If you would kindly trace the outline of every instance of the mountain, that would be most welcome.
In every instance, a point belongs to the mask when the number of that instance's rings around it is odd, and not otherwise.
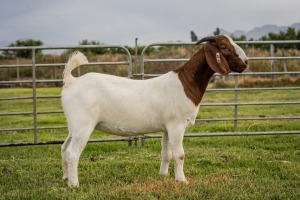
[[[284,31],[288,28],[284,26],[270,25],[266,25],[259,27],[255,27],[255,28],[251,30],[246,33],[247,38],[259,39],[261,37],[265,35],[266,35],[271,32],[275,33],[279,33],[280,31]]]
[[[239,36],[244,35],[248,38],[246,39],[250,39],[252,38],[256,40],[266,35],[271,32],[275,33],[279,33],[281,31],[286,31],[288,28],[289,27],[295,28],[296,32],[298,30],[300,30],[300,21],[299,23],[295,23],[289,26],[280,26],[268,24],[269,25],[264,25],[260,27],[256,27],[248,31],[241,30],[237,30],[233,32],[228,31],[221,28],[220,29],[221,34],[223,34],[232,35],[236,37],[241,37]]]
[[[300,21],[299,23],[295,23],[290,26],[296,29],[294,30],[300,30]]]

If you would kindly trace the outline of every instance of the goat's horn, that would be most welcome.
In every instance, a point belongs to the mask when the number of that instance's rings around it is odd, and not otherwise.
[[[207,36],[209,37],[205,37],[203,38],[194,45],[198,45],[202,43],[203,42],[209,41],[210,42],[216,42],[216,36]]]

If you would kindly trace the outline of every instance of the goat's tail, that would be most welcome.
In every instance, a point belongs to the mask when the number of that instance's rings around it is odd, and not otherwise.
[[[72,83],[75,79],[75,77],[73,77],[71,73],[73,69],[74,69],[81,65],[89,63],[85,55],[78,51],[75,51],[70,57],[67,63],[63,72],[63,80],[64,86],[66,86]]]

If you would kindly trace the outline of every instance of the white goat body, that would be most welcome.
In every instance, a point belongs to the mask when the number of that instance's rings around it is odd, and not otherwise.
[[[166,131],[167,124],[180,124],[185,127],[194,123],[198,110],[199,106],[195,106],[189,98],[185,95],[183,87],[178,77],[178,74],[172,71],[159,77],[147,80],[133,80],[115,76],[96,73],[89,73],[75,79],[71,78],[72,81],[65,85],[62,94],[62,104],[68,120],[68,124],[80,124],[85,127],[86,120],[99,130],[109,133],[125,136],[161,131]],[[69,63],[80,63],[82,56],[79,51],[70,59]]]
[[[182,182],[187,182],[183,170],[184,156],[184,151],[182,143],[185,130],[189,125],[193,125],[199,110],[200,102],[205,91],[210,78],[216,72],[226,75],[231,71],[242,72],[248,67],[248,61],[246,56],[242,49],[234,43],[230,37],[226,36],[216,36],[202,39],[198,42],[209,41],[193,57],[193,58],[182,67],[153,79],[145,80],[132,80],[115,76],[96,73],[89,73],[77,78],[72,77],[71,71],[80,65],[87,64],[88,62],[85,56],[79,52],[73,54],[66,65],[64,73],[64,85],[62,93],[62,103],[64,112],[67,119],[69,134],[62,147],[62,157],[63,179],[67,180],[70,187],[79,185],[77,168],[80,156],[92,132],[95,128],[105,132],[123,136],[128,136],[160,131],[163,131],[162,142],[162,158],[160,170],[160,175],[168,175],[169,163],[173,155],[175,163],[175,180]]]
[[[152,132],[163,131],[164,133],[162,143],[163,147],[162,154],[163,159],[161,166],[160,174],[164,175],[168,175],[168,168],[171,157],[171,149],[177,164],[175,174],[178,181],[186,181],[183,171],[183,162],[184,154],[182,143],[184,132],[187,126],[194,124],[199,108],[185,94],[183,86],[178,77],[178,74],[172,71],[159,77],[147,80],[130,80],[130,79],[96,73],[89,73],[77,78],[72,77],[70,69],[73,69],[82,63],[86,63],[86,59],[80,52],[76,52],[70,59],[66,66],[64,76],[65,83],[62,93],[62,105],[68,122],[69,135],[62,147],[63,179],[68,179],[68,186],[78,186],[78,174],[77,169],[79,157],[87,142],[92,132],[95,128],[105,132],[123,136],[127,135],[135,135]]]

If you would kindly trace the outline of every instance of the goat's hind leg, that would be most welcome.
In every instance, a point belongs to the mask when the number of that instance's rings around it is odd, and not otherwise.
[[[161,145],[162,146],[161,157],[162,161],[161,159],[160,174],[160,175],[167,176],[168,174],[170,160],[172,159],[172,153],[169,144],[168,132],[164,132],[162,136]]]
[[[66,151],[69,146],[71,139],[71,137],[70,132],[68,136],[61,147],[62,164],[63,178],[61,179],[66,180],[68,179],[68,166],[66,156]]]
[[[80,156],[87,143],[90,136],[94,128],[94,126],[89,125],[91,126],[83,126],[73,133],[71,138],[69,144],[68,148],[66,150],[65,155],[67,170],[68,187],[77,187],[79,186],[78,177],[78,164]]]

